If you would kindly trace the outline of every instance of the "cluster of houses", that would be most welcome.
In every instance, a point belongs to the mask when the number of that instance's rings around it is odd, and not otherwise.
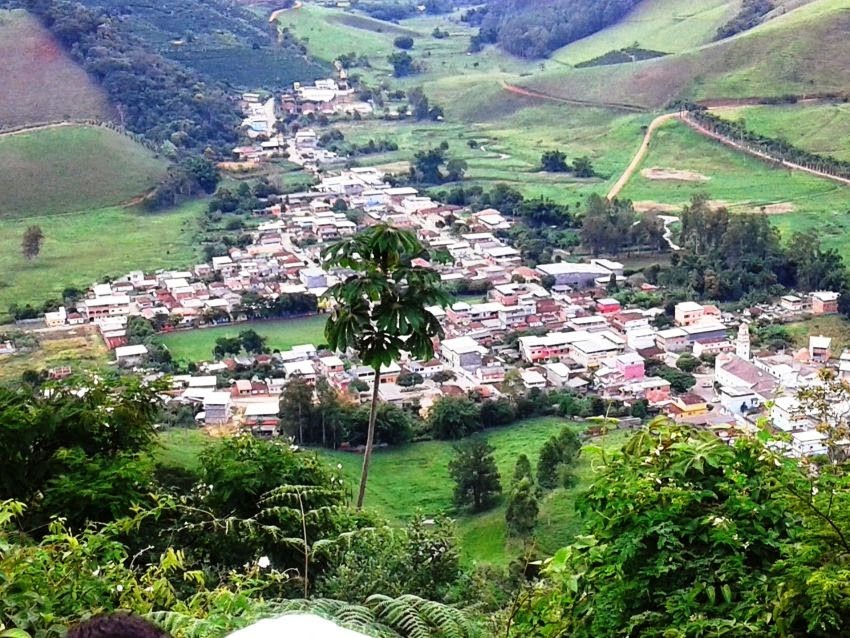
[[[334,162],[338,157],[334,152],[319,148],[317,135],[309,128],[286,137],[279,132],[278,122],[286,116],[301,115],[360,117],[370,117],[374,112],[370,103],[358,99],[355,91],[348,86],[345,69],[338,69],[339,79],[320,79],[309,85],[295,82],[292,89],[278,96],[249,92],[241,94],[239,102],[243,115],[242,128],[251,143],[233,149],[235,158],[244,162],[257,163],[273,157],[284,157],[299,165],[313,167]]]
[[[771,416],[777,428],[791,434],[790,454],[821,454],[825,444],[812,419],[796,413],[793,396],[799,388],[819,382],[819,370],[834,363],[830,338],[812,335],[808,348],[793,353],[752,353],[747,313],[734,314],[689,300],[675,305],[672,326],[656,320],[665,310],[624,307],[606,291],[614,284],[627,284],[623,264],[605,258],[524,266],[521,253],[502,237],[514,222],[494,209],[478,211],[438,203],[411,187],[391,187],[376,168],[352,168],[340,171],[316,173],[318,182],[309,192],[290,194],[284,201],[255,212],[266,218],[254,233],[252,244],[183,271],[133,272],[111,282],[96,285],[72,308],[61,308],[44,316],[48,326],[94,323],[122,367],[145,366],[146,346],[127,343],[126,324],[130,315],[160,320],[177,329],[245,319],[241,300],[248,293],[271,300],[295,293],[319,296],[347,272],[323,270],[319,253],[323,246],[373,223],[386,222],[412,230],[439,260],[418,259],[415,264],[435,268],[445,283],[460,290],[487,291],[461,298],[449,307],[430,309],[444,326],[445,338],[435,345],[436,357],[428,362],[403,358],[380,372],[380,400],[425,413],[439,397],[472,394],[489,399],[502,396],[507,375],[528,390],[564,389],[633,405],[638,402],[680,421],[710,428],[726,438],[742,428],[752,428],[760,416]],[[199,363],[200,376],[175,377],[174,398],[198,405],[199,420],[212,425],[237,421],[268,434],[276,429],[278,395],[293,377],[311,380],[323,377],[342,392],[371,385],[372,372],[346,353],[320,351],[311,343],[282,352]],[[782,318],[837,313],[838,293],[820,290],[805,296],[787,295],[759,312]],[[676,392],[670,381],[652,372],[662,363],[673,368],[685,352],[705,361],[694,388]],[[253,379],[222,383],[220,371],[262,368]],[[302,130],[300,145],[318,149],[314,133]],[[850,353],[840,357],[841,375],[850,376]],[[639,288],[650,293],[655,287],[643,282]],[[415,374],[415,383],[398,382]]]

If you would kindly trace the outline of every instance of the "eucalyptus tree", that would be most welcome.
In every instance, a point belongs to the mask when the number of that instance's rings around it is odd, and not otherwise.
[[[363,505],[374,438],[381,368],[390,364],[404,351],[417,358],[428,359],[434,356],[434,339],[444,335],[438,318],[427,308],[448,305],[451,296],[442,287],[439,274],[431,268],[411,263],[417,258],[430,256],[413,233],[382,223],[370,227],[325,249],[322,259],[326,268],[339,268],[351,272],[343,280],[329,288],[325,294],[333,303],[333,309],[325,329],[326,341],[333,350],[344,351],[350,349],[357,352],[362,362],[374,370],[370,415],[357,503],[359,509]]]

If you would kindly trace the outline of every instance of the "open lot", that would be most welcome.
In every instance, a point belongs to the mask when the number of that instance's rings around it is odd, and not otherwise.
[[[79,326],[73,330],[59,333],[38,335],[38,348],[31,352],[0,356],[0,383],[17,383],[22,373],[28,370],[47,370],[54,367],[70,366],[75,372],[84,369],[97,369],[107,364],[111,358],[102,340],[96,330],[91,326]]]
[[[270,350],[286,350],[295,345],[312,344],[318,345],[324,342],[324,328],[327,317],[323,314],[310,317],[258,322],[247,322],[217,327],[175,332],[161,336],[160,340],[169,350],[174,358],[186,362],[211,361],[213,348],[217,339],[223,337],[236,337],[242,330],[252,329],[267,338],[267,345]]]

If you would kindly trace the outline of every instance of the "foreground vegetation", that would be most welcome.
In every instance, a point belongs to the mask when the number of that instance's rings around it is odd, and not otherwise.
[[[541,638],[557,635],[612,638],[637,631],[646,636],[842,636],[850,620],[845,590],[850,486],[841,423],[825,423],[830,458],[801,461],[777,454],[767,430],[729,445],[708,432],[657,419],[625,439],[607,442],[575,494],[551,493],[551,518],[573,516],[571,543],[551,554],[532,583],[523,578],[524,547],[510,546],[510,555],[521,559],[511,569],[463,563],[452,523],[439,515],[431,523],[416,515],[401,528],[374,511],[349,509],[347,476],[310,451],[295,451],[285,442],[239,437],[207,440],[196,456],[184,451],[201,440],[181,432],[163,452],[156,453],[157,389],[133,379],[99,376],[60,385],[47,397],[28,386],[0,390],[0,459],[5,470],[0,476],[1,621],[5,627],[51,638],[78,619],[118,609],[142,613],[176,637],[201,638],[226,633],[257,619],[292,611],[316,611],[353,628],[391,638],[502,636]],[[528,449],[528,437],[490,432],[490,443],[504,446],[502,454]],[[548,425],[542,420],[513,428],[519,433],[536,433]],[[476,519],[478,535],[497,538],[486,519]],[[401,464],[386,467],[401,484]]]

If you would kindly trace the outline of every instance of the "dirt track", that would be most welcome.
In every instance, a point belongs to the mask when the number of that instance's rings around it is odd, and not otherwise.
[[[656,118],[650,123],[640,147],[625,171],[608,192],[607,197],[610,200],[618,196],[640,165],[648,152],[652,136],[658,127],[667,122],[678,117],[677,113],[667,113]]]

